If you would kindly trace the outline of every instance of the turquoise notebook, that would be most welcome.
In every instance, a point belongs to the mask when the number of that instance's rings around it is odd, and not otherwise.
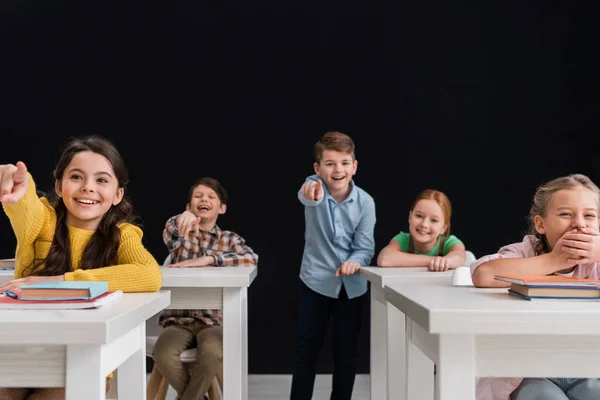
[[[88,282],[78,281],[65,281],[63,282],[50,282],[21,286],[19,299],[24,300],[39,300],[43,301],[54,300],[87,300],[95,298],[107,292],[108,292],[108,282],[100,281],[92,281]]]

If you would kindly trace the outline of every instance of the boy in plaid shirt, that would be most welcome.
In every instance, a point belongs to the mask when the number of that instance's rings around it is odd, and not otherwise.
[[[228,196],[224,188],[216,179],[205,177],[199,180],[190,188],[185,212],[168,219],[163,234],[163,239],[168,248],[171,259],[171,268],[187,268],[211,266],[257,266],[258,257],[239,234],[229,231],[221,230],[216,223],[218,216],[225,213]],[[195,400],[203,397],[216,375],[222,360],[222,330],[223,318],[221,310],[164,310],[159,317],[159,325],[164,328],[154,348],[154,362],[166,380],[177,391],[180,400]],[[184,350],[197,347],[197,359],[188,372],[179,358]]]

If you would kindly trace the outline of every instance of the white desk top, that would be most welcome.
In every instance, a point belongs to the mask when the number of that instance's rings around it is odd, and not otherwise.
[[[431,278],[435,283],[440,279],[450,284],[452,275],[454,270],[450,270],[443,272],[437,272],[429,271],[426,267],[406,268],[386,268],[374,266],[376,267],[361,267],[358,274],[376,285],[383,286],[393,283],[401,282],[403,278],[422,278],[427,279]]]
[[[546,300],[526,301],[508,294],[507,289],[479,289],[471,287],[462,287],[434,283],[426,285],[391,284],[384,288],[385,297],[388,301],[430,333],[508,334],[558,334],[581,335],[589,334],[600,335],[600,301],[582,301]]]
[[[249,287],[257,275],[257,267],[213,267],[191,268],[175,268],[161,267],[161,271],[163,276],[162,288],[175,287]],[[13,279],[14,275],[14,270],[0,270],[0,284]]]
[[[175,268],[161,267],[163,277],[162,288],[177,287],[249,287],[257,275],[257,267],[250,267],[240,266],[238,267],[212,267],[190,268]]]
[[[77,310],[0,310],[0,344],[88,344],[107,343],[145,321],[165,308],[170,304],[170,291],[161,291],[150,293],[125,293],[119,301],[95,309]]]

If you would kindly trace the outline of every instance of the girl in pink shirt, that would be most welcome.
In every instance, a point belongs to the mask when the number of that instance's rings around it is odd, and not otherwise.
[[[585,175],[575,174],[555,179],[539,187],[535,194],[530,212],[531,232],[521,242],[502,247],[496,254],[485,256],[471,264],[472,281],[476,287],[509,287],[509,283],[495,280],[494,275],[541,275],[564,274],[583,278],[600,279],[600,235],[599,231],[600,189]],[[550,378],[480,378],[477,383],[477,400],[585,400],[600,399],[600,379]]]

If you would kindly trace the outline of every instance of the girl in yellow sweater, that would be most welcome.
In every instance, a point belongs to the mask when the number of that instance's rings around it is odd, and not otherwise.
[[[24,163],[0,165],[0,200],[13,228],[17,241],[15,273],[15,279],[0,286],[0,293],[29,284],[53,281],[108,281],[109,291],[121,290],[125,292],[146,292],[157,291],[161,288],[162,277],[158,263],[142,244],[142,230],[133,223],[132,205],[123,194],[128,180],[128,172],[120,155],[112,143],[103,138],[91,136],[72,139],[66,144],[54,172],[55,188],[45,197],[38,197],[34,182]],[[12,389],[0,389],[0,400],[45,400],[64,399],[64,390],[55,388],[39,389]]]

